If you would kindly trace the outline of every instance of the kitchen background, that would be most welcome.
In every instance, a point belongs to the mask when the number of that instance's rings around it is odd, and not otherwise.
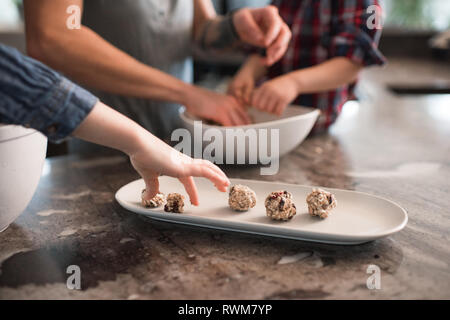
[[[450,299],[450,293],[450,210],[450,69],[449,58],[450,0],[385,0],[386,21],[380,47],[390,62],[384,68],[368,68],[361,73],[356,100],[347,102],[338,120],[327,134],[312,136],[280,160],[280,172],[274,176],[261,176],[258,166],[231,166],[223,168],[230,178],[254,179],[359,191],[393,200],[407,210],[409,220],[405,229],[390,237],[356,246],[339,246],[270,238],[145,221],[120,207],[114,200],[114,194],[121,186],[139,177],[122,154],[92,153],[74,144],[51,145],[36,194],[26,210],[0,237],[0,299],[49,299],[304,299]],[[17,47],[21,51],[25,50],[20,1],[0,0],[0,42]],[[230,76],[239,66],[243,56],[228,56],[215,61],[196,57],[195,80],[210,87]],[[83,271],[83,290],[66,290],[66,266],[77,264]],[[382,272],[382,290],[369,290],[366,285],[367,265],[378,265]],[[268,1],[214,1],[218,12],[224,12],[243,5],[262,6]]]
[[[382,70],[370,70],[363,72],[362,77],[369,84],[373,81],[385,86],[387,90],[397,95],[430,95],[428,101],[435,105],[436,110],[433,114],[441,121],[450,122],[450,74],[449,70],[450,44],[450,0],[383,0],[381,3],[385,12],[384,29],[380,44],[381,51],[386,55],[390,64]],[[216,58],[197,56],[195,60],[195,82],[206,86],[213,87],[236,72],[244,58],[239,54]],[[22,9],[22,0],[0,0],[0,42],[17,48],[25,53],[25,43],[23,30]],[[254,7],[263,6],[271,2],[266,0],[213,0],[217,12],[222,13],[241,7],[248,6]],[[54,156],[66,154],[72,152],[92,152],[83,142],[80,147],[77,143],[68,144],[64,143],[60,145],[49,145],[48,156]],[[353,112],[354,103],[350,102],[344,107],[344,111]],[[364,95],[364,91],[360,88],[356,91],[358,96]]]

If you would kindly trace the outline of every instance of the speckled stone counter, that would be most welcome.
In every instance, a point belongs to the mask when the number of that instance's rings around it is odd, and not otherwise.
[[[113,299],[261,299],[346,298],[350,299],[413,298],[450,298],[450,248],[449,241],[450,219],[450,97],[443,95],[432,98],[424,96],[399,97],[389,94],[383,87],[386,79],[401,77],[403,65],[393,63],[384,70],[370,70],[365,72],[361,86],[363,97],[360,103],[348,103],[341,117],[329,134],[309,138],[293,152],[281,159],[279,175],[260,176],[258,167],[224,167],[229,177],[259,179],[358,190],[389,198],[408,210],[409,221],[405,229],[391,237],[356,246],[336,246],[202,229],[146,220],[124,210],[114,201],[114,193],[121,186],[137,178],[126,157],[116,153],[93,154],[88,157],[68,156],[47,160],[37,192],[25,213],[0,236],[0,298]],[[68,265],[78,265],[81,270],[82,290],[69,290],[66,285]],[[381,290],[367,289],[367,268],[372,263],[381,268]]]

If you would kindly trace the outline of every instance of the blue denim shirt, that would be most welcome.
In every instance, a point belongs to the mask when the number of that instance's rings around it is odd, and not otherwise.
[[[87,116],[97,102],[98,98],[34,59],[24,56],[16,50],[0,44],[0,123],[21,125],[33,128],[43,133],[53,142],[59,142],[72,133]]]

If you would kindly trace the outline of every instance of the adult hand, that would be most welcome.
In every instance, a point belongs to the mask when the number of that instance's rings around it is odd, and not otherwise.
[[[212,120],[225,126],[238,126],[250,124],[251,120],[245,109],[234,97],[227,95],[216,93],[212,91],[197,87],[193,87],[189,92],[189,96],[185,104],[188,111],[192,114],[207,120]]]
[[[264,63],[269,66],[275,63],[283,56],[287,49],[291,38],[291,32],[289,28],[280,16],[278,10],[275,6],[266,6],[266,7],[254,9],[244,8],[237,11],[233,16],[233,22],[241,41],[259,47],[266,48],[266,56],[264,60]]]

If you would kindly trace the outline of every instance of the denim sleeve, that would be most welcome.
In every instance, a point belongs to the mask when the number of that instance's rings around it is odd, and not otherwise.
[[[48,137],[50,141],[59,142],[71,134],[80,124],[94,107],[98,100],[95,96],[34,59],[24,56],[16,50],[0,44],[0,123],[21,125],[33,128],[41,132]]]

